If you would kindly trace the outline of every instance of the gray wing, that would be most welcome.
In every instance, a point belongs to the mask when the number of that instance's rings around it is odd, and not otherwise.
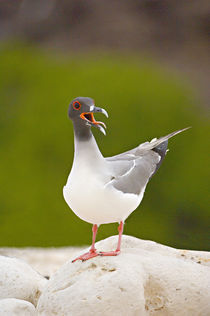
[[[121,154],[111,157],[106,158],[106,160],[109,164],[111,169],[112,174],[111,183],[116,189],[126,193],[140,194],[153,174],[157,171],[161,164],[165,156],[167,151],[168,139],[183,131],[187,129],[187,128],[172,133],[166,136],[162,137],[158,139],[154,139],[150,142],[146,142],[131,150]]]
[[[132,166],[129,161],[128,167],[125,173],[121,175],[114,173],[111,182],[112,186],[116,189],[121,191],[125,193],[131,193],[139,195],[146,185],[152,175],[155,171],[160,159],[159,155],[153,151],[151,151],[147,153],[147,154],[132,161]],[[121,162],[125,162],[124,159],[123,161],[119,161],[119,167],[121,164]]]

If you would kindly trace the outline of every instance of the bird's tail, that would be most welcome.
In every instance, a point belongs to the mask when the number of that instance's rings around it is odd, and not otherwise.
[[[161,137],[158,139],[153,139],[149,142],[144,143],[139,146],[138,149],[139,150],[146,150],[144,149],[150,150],[156,148],[158,148],[160,144],[164,143],[167,144],[168,139],[169,139],[174,136],[192,127],[186,127],[188,128],[181,129],[177,131],[171,133],[165,136]]]
[[[168,150],[167,148],[168,144],[168,139],[190,128],[191,127],[189,127],[171,133],[165,136],[160,138],[161,139],[153,140],[149,143],[154,145],[153,149],[152,147],[151,149],[160,155],[160,160],[156,166],[155,172],[151,175],[153,176],[156,173],[163,161]]]

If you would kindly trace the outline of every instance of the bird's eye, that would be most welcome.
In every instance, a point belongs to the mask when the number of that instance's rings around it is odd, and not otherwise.
[[[73,103],[73,107],[75,110],[79,110],[81,107],[81,105],[79,101],[74,101]]]

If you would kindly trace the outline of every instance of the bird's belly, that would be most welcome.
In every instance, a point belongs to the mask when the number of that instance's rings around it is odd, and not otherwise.
[[[89,183],[88,184],[88,180],[85,184],[78,183],[68,184],[65,186],[63,191],[65,200],[75,214],[83,220],[90,223],[95,224],[101,224],[117,222],[124,221],[138,206],[142,198],[136,195],[132,194],[125,194],[110,187],[106,187],[99,181],[96,180]]]

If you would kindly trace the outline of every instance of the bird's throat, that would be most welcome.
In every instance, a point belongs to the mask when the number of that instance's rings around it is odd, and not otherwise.
[[[82,122],[78,121],[74,121],[73,124],[74,128],[74,132],[75,138],[76,140],[84,142],[90,140],[90,139],[92,136],[91,127],[86,125]]]

